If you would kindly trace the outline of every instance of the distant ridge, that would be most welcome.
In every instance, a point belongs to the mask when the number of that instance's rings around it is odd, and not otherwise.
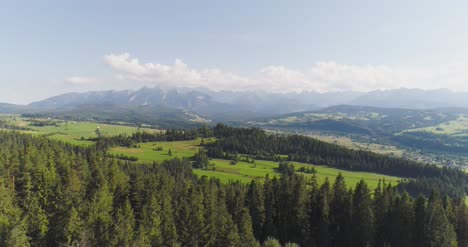
[[[155,106],[162,108],[185,110],[208,118],[214,121],[241,121],[257,118],[271,117],[290,113],[316,110],[338,105],[349,105],[385,108],[416,109],[441,109],[468,108],[468,92],[455,92],[445,89],[432,90],[412,89],[379,90],[366,93],[354,92],[339,92],[321,93],[313,92],[291,93],[245,92],[223,91],[218,92],[203,88],[191,89],[187,88],[167,89],[144,87],[137,90],[117,90],[95,91],[79,93],[68,93],[55,96],[23,106],[8,104],[0,104],[0,113],[49,112],[71,110],[79,108],[83,105],[110,105],[122,107]]]

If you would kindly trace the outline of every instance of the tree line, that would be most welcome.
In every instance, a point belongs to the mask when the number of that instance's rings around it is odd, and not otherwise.
[[[308,246],[448,246],[465,246],[466,238],[465,232],[467,219],[465,206],[434,191],[429,198],[422,196],[415,199],[406,193],[401,193],[383,181],[375,191],[371,191],[364,181],[359,182],[354,189],[349,189],[341,175],[334,180],[318,184],[315,178],[309,179],[293,173],[277,177],[254,180],[248,185],[232,182],[226,185],[215,179],[199,178],[193,174],[191,160],[172,159],[159,163],[135,165],[129,162],[108,158],[91,147],[79,147],[41,137],[11,132],[0,132],[0,225],[0,246],[280,246],[277,244]]]
[[[414,196],[423,191],[428,196],[435,186],[442,193],[463,199],[468,191],[468,175],[459,169],[445,167],[441,168],[436,166],[384,155],[371,152],[351,149],[304,136],[298,135],[286,135],[272,134],[256,128],[236,128],[218,124],[214,129],[214,134],[217,140],[206,145],[208,156],[216,158],[224,158],[239,154],[247,154],[253,156],[260,156],[269,160],[278,160],[278,155],[286,155],[285,160],[302,162],[319,165],[325,165],[345,170],[373,172],[406,178],[410,178],[407,183],[401,183],[400,188],[410,184],[407,189]]]
[[[186,130],[170,129],[163,131],[151,131],[153,132],[145,131],[138,131],[129,135],[123,134],[107,137],[103,136],[89,140],[96,141],[96,149],[102,152],[106,152],[109,148],[114,146],[131,147],[143,142],[158,142],[175,141],[194,140],[197,138],[203,138],[210,137],[214,136],[212,128],[204,127],[189,129]]]

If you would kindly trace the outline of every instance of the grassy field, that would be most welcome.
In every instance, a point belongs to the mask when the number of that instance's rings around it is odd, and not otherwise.
[[[270,177],[282,175],[275,170],[278,166],[278,162],[260,160],[256,160],[254,164],[243,162],[239,162],[235,165],[231,165],[229,160],[215,159],[210,160],[211,165],[208,170],[195,169],[194,173],[200,176],[204,175],[217,178],[224,182],[239,180],[243,182],[249,182],[253,179],[262,179],[268,174]],[[192,156],[199,150],[200,139],[190,141],[166,142],[160,142],[140,143],[140,148],[135,148],[115,147],[111,149],[110,154],[123,154],[139,158],[138,162],[146,162],[161,161],[166,159],[178,157],[181,158],[187,158]],[[373,188],[377,186],[379,179],[383,179],[395,185],[398,183],[399,178],[379,174],[360,172],[351,172],[323,166],[315,166],[308,164],[294,162],[293,164],[297,170],[301,167],[308,167],[312,166],[316,168],[318,182],[321,183],[327,178],[331,181],[341,172],[345,178],[348,185],[354,187],[357,182],[361,179],[365,179],[369,186]],[[172,156],[167,155],[170,148]],[[162,151],[157,151],[158,146],[162,148]],[[310,174],[303,174],[306,176],[313,176]]]
[[[197,152],[200,147],[199,145],[201,140],[197,139],[198,140],[187,141],[165,142],[156,142],[140,143],[140,148],[135,148],[117,147],[111,148],[110,153],[113,154],[125,154],[129,156],[133,156],[139,158],[138,162],[146,162],[161,161],[172,158],[187,158],[193,156]],[[159,146],[163,149],[160,151],[155,151]],[[170,157],[168,153],[170,149],[172,153]]]
[[[377,120],[383,117],[377,112],[363,112],[359,114],[353,114],[341,113],[337,112],[332,114],[326,113],[306,113],[302,115],[296,116],[288,116],[283,118],[273,119],[267,122],[258,122],[259,125],[266,124],[281,124],[302,123],[313,121],[328,119],[341,120],[347,119],[354,120]]]
[[[407,130],[405,130],[409,132],[414,131],[425,131],[430,132],[436,134],[440,134],[456,136],[468,136],[468,116],[462,115],[464,116],[460,116],[457,120],[451,121],[437,125],[424,128],[422,128]]]
[[[281,174],[277,172],[278,162],[260,160],[256,160],[254,164],[242,162],[239,162],[235,165],[231,165],[229,160],[213,160],[215,172],[235,175],[237,177],[243,177],[249,180],[257,178],[263,178],[267,175],[271,177],[276,176],[280,176]],[[380,179],[384,179],[388,182],[390,182],[395,185],[398,183],[399,178],[395,177],[386,176],[379,174],[360,172],[345,171],[329,167],[293,162],[293,164],[296,170],[302,167],[314,167],[316,170],[316,176],[319,184],[323,183],[327,177],[330,181],[334,181],[335,177],[341,172],[345,178],[348,186],[354,187],[361,179],[365,179],[369,186],[372,188],[376,187]],[[300,173],[308,177],[312,177],[312,174]],[[211,171],[206,171],[204,175],[209,175]]]
[[[48,119],[33,119],[25,118],[15,115],[3,115],[1,118],[8,121],[10,124],[31,129],[23,132],[30,133],[34,135],[44,135],[50,138],[67,142],[78,145],[90,145],[95,142],[85,140],[83,139],[92,138],[96,138],[97,134],[96,130],[99,129],[99,133],[104,136],[107,136],[123,134],[131,134],[139,130],[136,127],[121,125],[104,124],[91,122],[81,122],[57,120],[52,120],[56,125],[40,126],[34,126],[30,124],[34,121],[52,121]],[[158,130],[143,128],[140,130],[149,131],[158,131]]]
[[[348,137],[341,136],[329,135],[309,134],[307,136],[321,140],[327,142],[343,146],[353,149],[369,151],[377,153],[396,156],[401,157],[404,151],[404,150],[392,145],[385,145],[374,143],[368,143],[355,141]]]
[[[107,136],[122,134],[130,134],[139,130],[138,128],[129,126],[104,124],[89,122],[75,122],[69,121],[53,120],[56,125],[44,126],[31,126],[32,121],[48,121],[48,119],[28,119],[13,115],[5,115],[1,118],[6,120],[11,124],[32,129],[27,131],[22,131],[36,135],[43,135],[53,139],[64,141],[78,145],[91,145],[95,143],[84,139],[97,137],[96,129],[99,129],[100,135]],[[226,182],[238,180],[247,183],[254,179],[261,179],[268,175],[271,177],[282,175],[276,171],[279,163],[270,161],[256,160],[255,164],[242,162],[238,162],[236,165],[231,165],[229,160],[213,159],[209,170],[194,169],[194,173],[200,176],[214,177]],[[140,143],[138,148],[114,147],[109,152],[114,155],[121,154],[138,158],[138,162],[146,162],[161,161],[173,158],[187,158],[191,157],[201,148],[200,144],[201,140],[197,139],[190,141],[164,142],[158,142]],[[353,186],[361,179],[365,179],[371,187],[375,187],[380,179],[384,178],[393,184],[398,184],[398,178],[378,174],[344,171],[332,168],[321,166],[314,166],[317,172],[317,179],[320,184],[328,177],[332,182],[340,171],[346,179],[348,185]],[[313,166],[309,164],[293,163],[296,169],[305,166]],[[151,129],[141,129],[147,131],[159,131]],[[204,139],[206,143],[215,139]],[[341,145],[347,140],[340,140]],[[303,174],[306,176],[311,176],[311,174]],[[170,149],[172,155],[168,154]]]

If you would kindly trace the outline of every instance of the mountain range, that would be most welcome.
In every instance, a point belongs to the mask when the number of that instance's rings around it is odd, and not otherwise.
[[[312,111],[335,105],[353,105],[389,108],[420,109],[445,108],[468,108],[468,92],[455,92],[445,89],[431,90],[411,89],[382,90],[367,92],[339,92],[319,93],[315,92],[287,93],[217,91],[202,88],[192,89],[185,88],[167,89],[144,87],[138,90],[113,90],[76,93],[68,93],[52,97],[26,105],[0,104],[0,113],[25,113],[46,114],[59,113],[73,115],[85,112],[94,112],[89,117],[98,117],[105,112],[108,117],[111,111],[121,111],[153,116],[170,116],[171,120],[208,121],[240,121],[275,116],[296,112]],[[177,114],[183,114],[184,118],[176,118]]]

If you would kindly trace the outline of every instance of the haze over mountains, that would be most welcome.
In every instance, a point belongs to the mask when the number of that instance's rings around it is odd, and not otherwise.
[[[244,92],[226,91],[218,92],[203,88],[195,89],[182,88],[172,89],[166,89],[144,87],[138,90],[120,90],[96,91],[80,93],[68,93],[52,97],[25,105],[0,104],[0,113],[64,112],[82,109],[93,110],[97,115],[100,108],[108,111],[114,107],[128,110],[134,108],[138,111],[144,107],[146,113],[154,112],[190,112],[189,115],[198,114],[215,121],[224,120],[244,120],[252,118],[278,115],[296,112],[308,111],[336,105],[354,105],[390,108],[421,109],[444,108],[468,108],[468,92],[455,92],[445,89],[434,90],[406,89],[372,91],[367,93],[353,92],[342,92],[320,93],[313,92],[291,93]]]

